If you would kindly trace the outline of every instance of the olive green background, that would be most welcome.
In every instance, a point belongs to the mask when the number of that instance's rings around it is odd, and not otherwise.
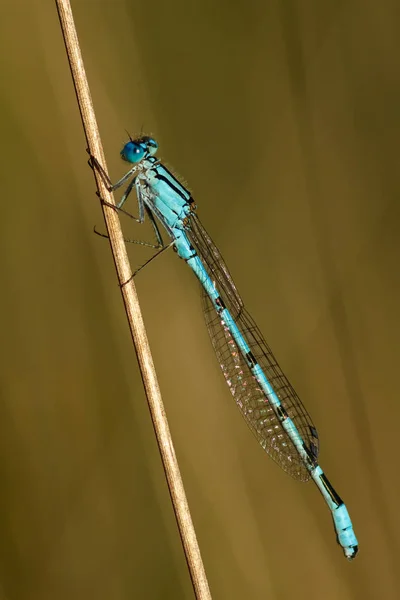
[[[173,438],[214,600],[321,600],[399,599],[399,430],[399,219],[400,55],[398,3],[326,0],[190,1],[75,0],[73,10],[112,179],[125,173],[118,155],[126,133],[150,132],[159,140],[160,156],[190,184],[200,217],[222,251],[244,299],[316,423],[321,439],[321,464],[349,508],[360,544],[359,557],[350,565],[337,545],[329,513],[315,486],[292,481],[262,451],[246,428],[224,383],[203,323],[198,285],[186,265],[171,252],[156,260],[136,280]],[[0,575],[2,600],[73,600],[189,599],[193,596],[107,242],[93,234],[93,224],[104,229],[54,2],[5,0],[1,21],[1,129],[2,211],[0,241],[1,310],[0,495]],[[146,238],[151,230],[123,221],[126,236]],[[145,261],[149,254],[132,245],[129,249],[133,268]]]

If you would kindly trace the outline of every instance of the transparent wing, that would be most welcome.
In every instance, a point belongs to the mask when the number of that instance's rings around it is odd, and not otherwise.
[[[202,225],[195,213],[189,216],[190,229],[186,232],[192,244],[201,258],[212,280],[215,281],[217,289],[223,298],[230,311],[233,318],[237,319],[243,308],[243,304],[232,278],[220,252],[213,242],[209,235]]]
[[[228,329],[215,310],[213,304],[203,289],[202,301],[206,324],[215,352],[229,388],[245,420],[263,448],[288,474],[301,481],[308,481],[309,473],[289,437],[284,430],[269,401],[248,366]],[[311,419],[290,383],[282,371],[254,321],[245,308],[222,256],[201,224],[197,216],[190,216],[190,227],[186,232],[225,303],[235,320],[250,349],[288,414],[295,424],[311,457],[317,459],[319,448],[318,434]]]

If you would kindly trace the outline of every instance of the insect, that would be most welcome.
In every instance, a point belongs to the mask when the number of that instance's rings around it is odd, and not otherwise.
[[[134,166],[114,185],[107,179],[108,188],[113,191],[130,181],[117,207],[121,209],[134,187],[138,204],[138,222],[143,223],[147,213],[155,232],[158,252],[150,260],[172,245],[179,256],[187,263],[201,283],[204,316],[213,347],[227,384],[244,419],[264,450],[289,474],[300,481],[314,480],[331,512],[338,541],[349,561],[358,553],[358,543],[347,508],[330,483],[318,463],[319,442],[317,430],[294,389],[283,372],[257,326],[246,309],[220,252],[201,223],[196,213],[196,205],[190,193],[156,156],[158,145],[152,137],[143,136],[126,142],[121,152],[121,158]],[[165,246],[156,221],[161,222],[171,242]],[[97,161],[92,158],[92,163],[106,177]]]

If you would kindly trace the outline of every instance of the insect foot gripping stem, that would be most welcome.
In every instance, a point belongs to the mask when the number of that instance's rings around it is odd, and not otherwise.
[[[342,547],[345,555],[348,560],[353,560],[358,552],[358,542],[353,529],[351,520],[346,506],[342,502],[336,509],[332,510],[333,519],[337,535],[338,542]]]

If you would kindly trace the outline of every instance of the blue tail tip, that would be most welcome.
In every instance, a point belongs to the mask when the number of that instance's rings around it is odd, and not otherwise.
[[[344,551],[346,558],[350,561],[351,561],[355,558],[358,553],[358,545],[353,546],[349,547],[348,547],[344,549]]]

